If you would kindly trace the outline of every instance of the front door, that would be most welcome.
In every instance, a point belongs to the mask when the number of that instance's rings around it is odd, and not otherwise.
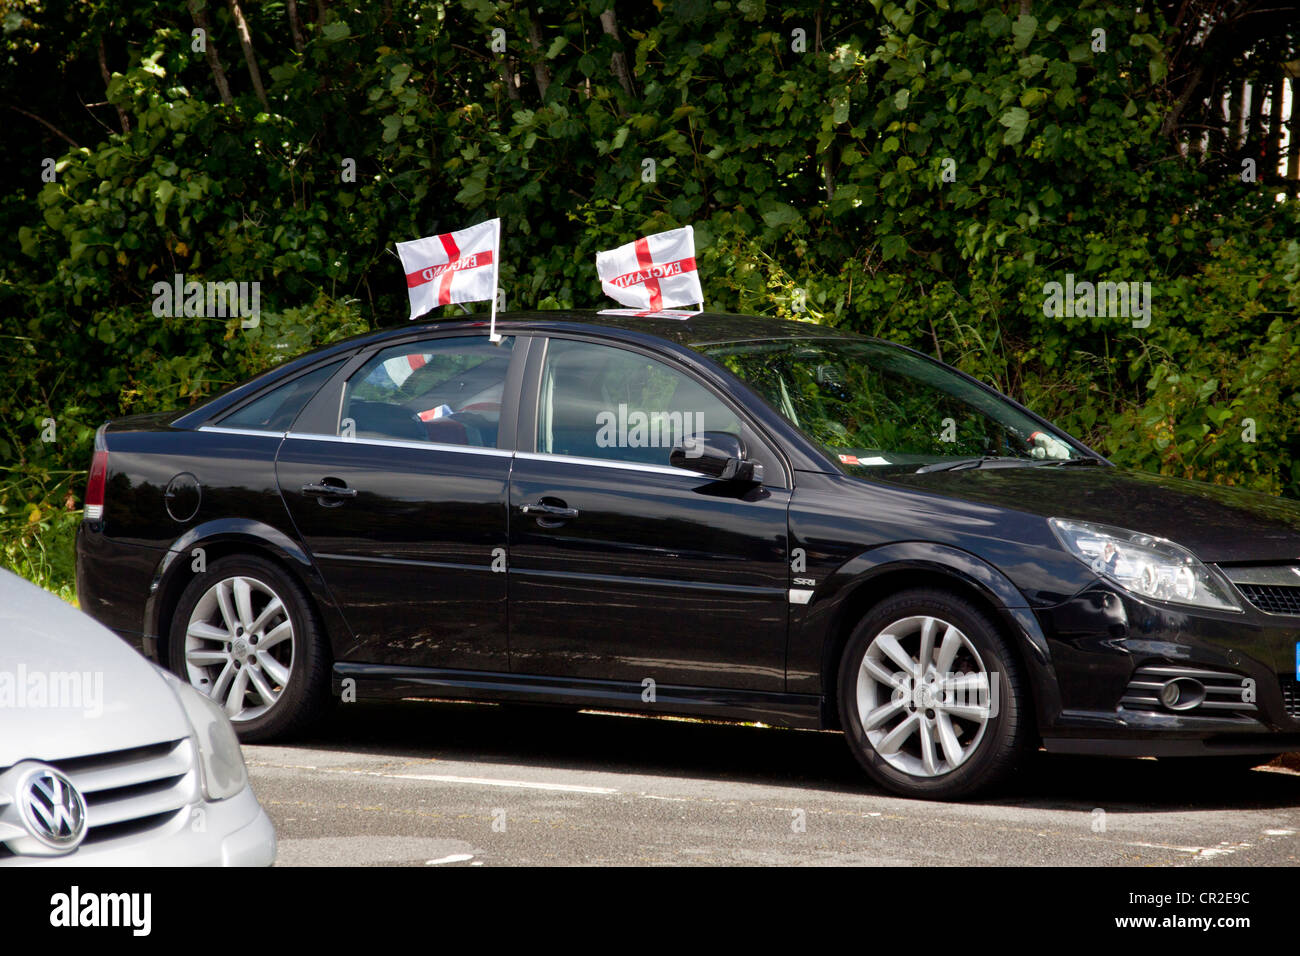
[[[535,414],[520,414],[520,447],[509,484],[511,667],[514,672],[682,686],[783,691],[787,624],[787,510],[790,494],[774,455],[725,401],[682,369],[633,350],[574,339],[551,338],[537,373]],[[707,430],[740,435],[773,483],[761,486],[718,481],[669,465],[671,446]]]

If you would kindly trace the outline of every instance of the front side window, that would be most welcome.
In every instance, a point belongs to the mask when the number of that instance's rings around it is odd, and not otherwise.
[[[425,340],[384,349],[368,361],[346,383],[338,434],[359,438],[374,438],[496,448],[506,378],[515,338],[507,337],[494,346],[483,335]]]
[[[672,448],[689,446],[708,432],[723,432],[741,436],[741,424],[734,412],[700,383],[668,365],[627,349],[554,338],[548,345],[539,394],[537,448],[540,452],[614,461],[668,466]]]

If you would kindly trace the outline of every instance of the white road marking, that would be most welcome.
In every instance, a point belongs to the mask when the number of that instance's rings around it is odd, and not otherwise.
[[[371,775],[395,779],[418,780],[437,782],[564,792],[595,794],[615,794],[619,792],[616,788],[610,788],[490,778],[482,778],[447,775],[375,773]]]
[[[1123,845],[1137,847],[1170,850],[1190,854],[1202,859],[1209,859],[1223,855],[1229,855],[1243,849],[1248,849],[1252,845],[1248,843],[1223,843],[1215,847],[1183,846],[1167,844],[1140,842],[1128,842]]]
[[[1291,829],[1270,829],[1263,831],[1265,835],[1274,836],[1290,836],[1295,834],[1297,830]]]
[[[473,859],[473,854],[454,854],[438,859],[426,861],[426,865],[439,865],[443,864],[465,862]]]

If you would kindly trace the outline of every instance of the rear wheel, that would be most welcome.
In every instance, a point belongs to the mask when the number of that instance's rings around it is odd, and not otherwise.
[[[254,556],[231,556],[216,561],[187,585],[180,598],[172,622],[169,645],[171,670],[222,705],[242,741],[263,741],[291,735],[304,729],[319,716],[329,701],[328,658],[323,637],[309,598],[301,586],[274,563]]]
[[[839,674],[839,707],[846,738],[856,758],[875,782],[900,795],[936,799],[966,798],[993,785],[1009,773],[1026,748],[1029,736],[1028,698],[1013,655],[994,624],[980,608],[956,595],[936,589],[916,589],[893,596],[873,608],[856,628],[844,651]]]

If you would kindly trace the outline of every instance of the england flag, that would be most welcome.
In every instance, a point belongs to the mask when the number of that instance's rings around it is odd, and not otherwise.
[[[495,305],[500,235],[500,219],[493,219],[459,231],[397,243],[397,251],[406,275],[412,319],[436,307],[456,303],[492,300]]]
[[[703,293],[696,265],[692,226],[681,228],[644,237],[613,250],[597,253],[597,268],[604,292],[620,303],[633,309],[650,313],[703,302]]]

